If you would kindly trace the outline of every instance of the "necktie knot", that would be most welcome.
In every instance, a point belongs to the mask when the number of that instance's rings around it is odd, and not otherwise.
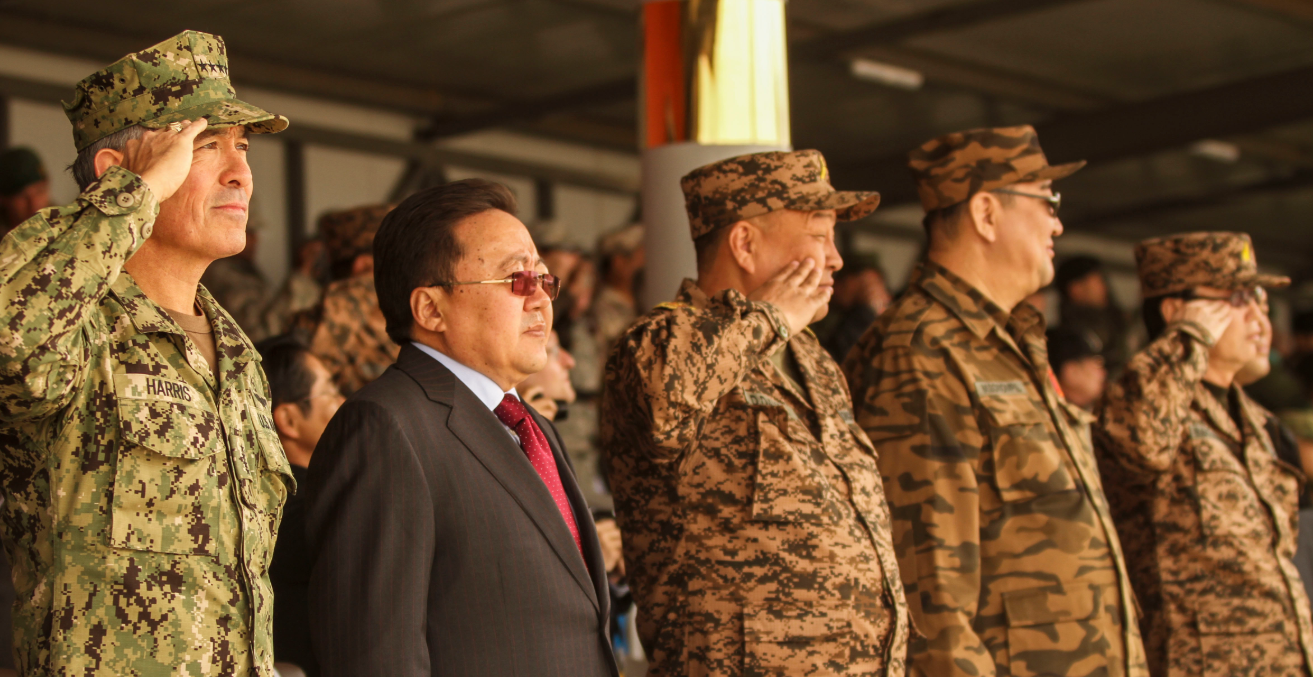
[[[503,424],[514,430],[528,415],[527,409],[519,399],[508,393],[504,397],[501,403],[494,409],[494,413]]]

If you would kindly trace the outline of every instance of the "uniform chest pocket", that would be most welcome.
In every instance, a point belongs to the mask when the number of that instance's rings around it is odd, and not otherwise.
[[[218,417],[210,411],[172,401],[119,398],[118,408],[123,444],[117,459],[113,493],[111,543],[113,547],[165,553],[205,555],[215,555],[219,530],[220,500],[229,480],[220,452],[223,448],[221,426]]]
[[[1195,459],[1196,475],[1194,489],[1202,528],[1206,536],[1214,538],[1234,539],[1258,545],[1270,542],[1271,532],[1268,512],[1261,502],[1240,459],[1227,442],[1201,426],[1194,425],[1186,446]]]
[[[822,463],[829,463],[824,452],[804,424],[783,406],[755,408],[757,453],[752,502],[752,519],[762,521],[793,522],[822,522],[838,519],[840,511],[833,501],[832,488],[820,469]]]
[[[1077,485],[1064,451],[1053,442],[1045,413],[1034,409],[1012,409],[1003,411],[989,410],[989,435],[994,447],[994,472],[996,485],[1002,502],[1024,501],[1051,494],[1077,490]]]
[[[290,467],[272,423],[261,409],[261,405],[257,404],[246,410],[243,434],[234,442],[241,452],[234,455],[237,472],[238,493],[243,504],[245,513],[251,516],[243,529],[246,551],[252,555],[252,560],[266,569],[270,563],[285,503],[296,485]]]

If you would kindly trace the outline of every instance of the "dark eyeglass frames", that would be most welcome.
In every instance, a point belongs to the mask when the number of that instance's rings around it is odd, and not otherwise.
[[[1224,301],[1236,308],[1242,308],[1253,302],[1257,302],[1261,306],[1267,302],[1267,294],[1265,289],[1261,287],[1234,290],[1229,296],[1216,296],[1199,294],[1192,290],[1163,295],[1168,298],[1179,298],[1186,301],[1197,300],[1205,300]]]
[[[431,286],[448,286],[482,284],[510,284],[512,293],[519,296],[529,297],[535,294],[540,284],[550,300],[554,300],[558,297],[560,290],[560,277],[547,273],[538,273],[531,271],[516,271],[506,278],[492,280],[472,281],[438,282]]]
[[[1061,203],[1061,193],[1056,193],[1049,195],[1031,193],[1001,188],[989,192],[1034,198],[1047,202],[1052,216],[1057,217]]]

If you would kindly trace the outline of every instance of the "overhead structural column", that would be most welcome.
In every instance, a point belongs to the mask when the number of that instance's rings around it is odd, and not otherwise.
[[[684,277],[696,277],[696,262],[679,179],[696,167],[741,154],[791,149],[784,0],[646,0],[643,7],[643,59],[640,95],[641,192],[647,261],[643,301],[648,307],[672,299]]]

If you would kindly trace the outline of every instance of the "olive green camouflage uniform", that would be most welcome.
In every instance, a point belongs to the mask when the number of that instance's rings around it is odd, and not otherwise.
[[[0,242],[0,324],[7,330],[0,347],[0,531],[14,568],[16,592],[14,627],[18,670],[25,675],[274,675],[271,637],[272,590],[266,573],[286,494],[295,486],[270,416],[269,390],[254,349],[231,318],[202,287],[197,302],[212,326],[218,359],[217,378],[196,346],[163,309],[148,299],[122,266],[151,234],[160,203],[137,175],[113,166],[84,190],[75,204],[43,210]],[[215,87],[184,82],[194,76],[195,70],[186,71],[192,55],[210,68],[201,73],[227,72],[217,37],[188,32],[138,55],[133,55],[80,83],[77,99],[85,108],[69,107],[79,145],[96,134],[147,115],[139,107],[153,99],[158,106],[187,106],[189,86],[206,93]],[[180,99],[154,89],[124,104],[134,111],[95,106],[115,92],[109,82],[130,90],[146,75],[167,80],[171,68],[193,73],[167,86],[180,86]],[[240,102],[219,102],[220,113],[238,108],[272,117]],[[242,124],[242,118],[217,118],[219,124]],[[103,125],[80,116],[100,114]]]
[[[894,540],[912,619],[921,634],[910,643],[909,671],[936,677],[1000,675],[1147,676],[1130,585],[1090,445],[1088,418],[1062,399],[1050,374],[1042,314],[1023,302],[1009,314],[945,267],[926,260],[915,270],[902,297],[869,329],[845,359],[844,370],[854,396],[857,421],[880,451],[879,464],[893,519]],[[1079,165],[1049,167],[1029,127],[965,132],[932,141],[912,153],[912,164],[926,211],[951,208],[979,190],[1069,174]]]
[[[1265,428],[1266,413],[1234,384],[1228,394],[1239,402],[1240,424],[1203,382],[1214,337],[1194,322],[1177,322],[1130,360],[1121,378],[1109,385],[1096,432],[1100,464],[1144,614],[1142,621],[1150,665],[1155,675],[1306,675],[1313,662],[1313,628],[1307,596],[1292,558],[1296,547],[1300,471],[1277,458]],[[1287,284],[1287,279],[1258,275],[1248,236],[1227,233],[1202,233],[1143,242],[1136,251],[1145,299],[1203,286],[1227,289]]]
[[[608,458],[628,571],[639,610],[639,634],[651,662],[649,675],[902,675],[910,627],[889,533],[889,518],[876,465],[875,450],[853,422],[850,399],[837,366],[809,331],[790,338],[787,321],[775,306],[727,289],[708,298],[691,280],[684,283],[676,299],[639,319],[622,337],[608,359],[602,406],[602,448]],[[789,206],[795,175],[818,181],[824,165],[813,151],[730,160],[684,179],[691,220],[697,225],[707,195],[734,183],[755,181],[757,171],[785,177],[775,188],[781,209]],[[831,193],[829,201],[840,209],[879,199],[876,195]],[[782,374],[771,358],[786,349],[795,361],[801,384]],[[747,190],[736,196],[742,205],[755,203]]]

